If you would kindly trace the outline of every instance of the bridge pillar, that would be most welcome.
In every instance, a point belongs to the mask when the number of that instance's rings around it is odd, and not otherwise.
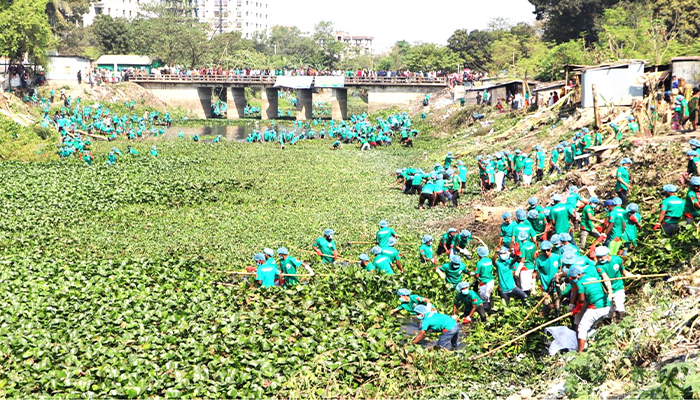
[[[245,88],[237,88],[231,87],[230,92],[227,97],[227,119],[239,119],[245,117],[245,108],[246,104],[245,93]]]
[[[213,88],[209,87],[198,87],[197,90],[199,101],[201,105],[204,118],[212,118],[213,116],[211,107],[212,103],[212,94]],[[199,110],[192,110],[196,112]]]
[[[264,120],[274,119],[278,118],[278,88],[267,88],[263,87],[261,91],[262,98],[261,113],[261,119]]]
[[[347,120],[347,95],[348,91],[344,88],[332,88],[331,107],[331,118],[334,120]]]
[[[312,89],[297,89],[296,92],[297,99],[296,118],[298,120],[309,120],[313,119],[312,110],[313,101]]]

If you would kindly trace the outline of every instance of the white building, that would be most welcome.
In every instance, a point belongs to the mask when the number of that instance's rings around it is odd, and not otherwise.
[[[267,32],[270,26],[269,5],[269,0],[190,0],[195,14],[200,21],[211,25],[213,32],[221,32],[240,31],[243,38],[251,39],[256,32]],[[115,18],[121,17],[130,19],[138,16],[141,5],[151,2],[155,0],[99,0],[91,5],[90,12],[83,17],[85,27],[92,24],[96,16],[102,14],[109,15]]]
[[[92,67],[92,63],[89,59],[77,56],[48,55],[48,64],[46,74],[45,76],[48,81],[54,81],[77,82],[77,72],[82,70],[83,79],[87,80],[86,77]]]
[[[373,49],[373,41],[374,37],[370,36],[351,36],[348,32],[342,31],[336,31],[336,40],[341,41],[351,46],[359,48],[364,53],[372,53]]]

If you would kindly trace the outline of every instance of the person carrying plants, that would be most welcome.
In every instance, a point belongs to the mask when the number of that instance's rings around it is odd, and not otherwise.
[[[491,258],[489,258],[489,249],[485,246],[480,246],[477,250],[477,254],[481,259],[476,263],[476,267],[474,273],[476,279],[478,283],[479,295],[483,302],[486,310],[490,312],[492,311],[492,304],[491,297],[494,287],[494,281],[493,270],[494,266]]]
[[[623,235],[623,251],[622,255],[625,256],[637,246],[638,234],[639,230],[641,227],[642,216],[639,210],[639,206],[635,203],[630,203],[626,208],[626,212],[624,216],[625,228]]]
[[[331,229],[324,229],[323,236],[318,238],[312,247],[321,258],[321,263],[332,264],[338,257],[338,253],[336,245],[333,239],[334,231]]]
[[[617,170],[616,175],[616,181],[615,190],[618,196],[622,199],[623,205],[626,205],[629,191],[631,187],[630,181],[629,168],[633,161],[629,158],[624,158],[620,161],[620,165]]]
[[[461,316],[462,320],[462,323],[470,323],[472,315],[476,312],[478,312],[482,322],[486,322],[487,318],[483,303],[483,301],[475,291],[469,289],[470,287],[469,282],[460,282],[456,288],[457,294],[453,303],[453,314],[452,318],[456,320],[458,319],[457,314],[458,308],[463,307],[463,312]]]
[[[413,344],[418,344],[425,336],[426,332],[441,332],[438,341],[438,346],[443,349],[449,350],[448,346],[451,346],[452,350],[456,350],[459,345],[459,326],[456,321],[449,316],[432,311],[427,307],[423,305],[417,305],[414,310],[416,313],[416,317],[421,323],[421,330],[413,340]]]
[[[692,224],[700,215],[700,199],[698,198],[698,194],[700,191],[700,176],[693,176],[689,182],[689,187],[686,196],[684,208],[684,216],[688,224]]]
[[[604,245],[609,247],[613,254],[617,255],[622,245],[623,236],[626,229],[625,216],[626,210],[621,207],[622,201],[620,197],[615,197],[612,201],[612,207],[609,201],[606,201],[605,204],[608,208],[609,212],[606,221],[606,228],[605,232],[606,238],[604,242]]]
[[[461,254],[469,260],[472,258],[471,252],[467,249],[467,245],[471,242],[472,236],[471,232],[465,229],[453,238],[453,252]]]
[[[275,263],[273,258],[269,258],[265,261],[265,255],[262,253],[258,253],[254,255],[254,260],[258,266],[256,272],[256,283],[262,287],[265,288],[271,287],[275,285],[275,280],[279,278],[280,273]]]
[[[438,246],[437,253],[437,257],[443,254],[452,255],[453,245],[454,247],[454,242],[457,236],[457,229],[453,228],[449,228],[447,232],[441,236]]]
[[[684,213],[685,207],[685,202],[676,195],[678,189],[675,185],[670,184],[662,186],[665,198],[661,203],[660,209],[659,222],[652,229],[657,230],[662,227],[665,233],[670,236],[676,234],[678,231],[678,224]]]
[[[436,256],[434,258],[432,247],[433,239],[431,235],[425,235],[422,239],[422,243],[419,249],[419,256],[421,260],[421,263],[428,263],[437,264]]]
[[[388,247],[388,243],[390,238],[399,239],[396,233],[393,229],[389,227],[389,223],[385,220],[380,220],[379,225],[380,229],[376,232],[376,244],[380,247],[384,248]]]
[[[456,255],[452,255],[449,262],[445,263],[439,267],[435,268],[435,270],[440,277],[440,278],[444,280],[455,287],[462,281],[462,276],[466,270],[466,266],[462,262],[461,257]]]
[[[405,311],[416,316],[415,307],[419,305],[423,305],[431,311],[437,311],[434,306],[431,305],[430,299],[413,294],[408,289],[402,288],[397,291],[397,295],[399,299],[400,303],[396,308],[392,309],[389,313],[389,316],[401,311]]]

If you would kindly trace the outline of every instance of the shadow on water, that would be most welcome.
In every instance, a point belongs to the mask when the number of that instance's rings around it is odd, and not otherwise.
[[[221,135],[226,141],[244,141],[248,135],[255,129],[262,133],[265,129],[265,125],[255,122],[243,125],[227,126],[220,125],[214,126],[209,126],[193,127],[189,126],[183,127],[177,126],[173,126],[165,130],[164,138],[177,138],[181,129],[186,138],[190,139],[196,132],[200,137],[207,136],[215,137]],[[284,128],[288,130],[293,129],[291,125],[287,126],[277,124],[277,130]],[[204,138],[202,141],[209,141],[212,139]]]

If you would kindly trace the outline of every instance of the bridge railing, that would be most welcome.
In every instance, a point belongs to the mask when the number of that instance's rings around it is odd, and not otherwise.
[[[227,83],[250,84],[274,84],[277,78],[275,75],[205,75],[189,76],[162,74],[130,74],[128,80],[135,82],[167,82],[176,83],[180,82],[185,83]],[[345,86],[372,86],[376,85],[417,86],[447,86],[447,78],[443,77],[433,77],[429,78],[412,76],[408,77],[364,77],[353,76],[344,78]]]

